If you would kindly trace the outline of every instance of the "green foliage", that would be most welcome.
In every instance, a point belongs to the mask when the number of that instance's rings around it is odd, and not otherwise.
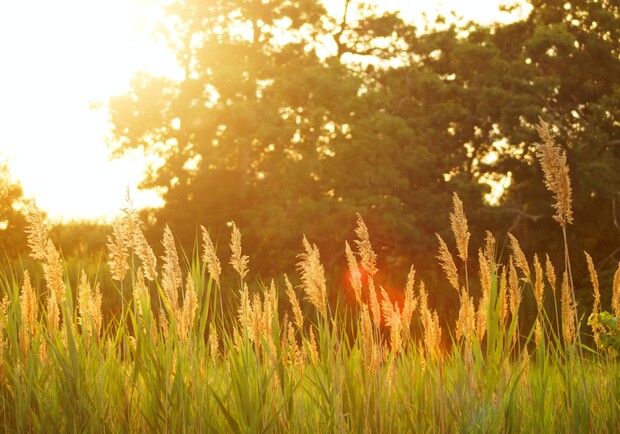
[[[17,253],[24,250],[26,238],[24,231],[26,224],[24,211],[25,207],[25,202],[21,185],[12,178],[7,164],[0,160],[0,256],[1,260],[16,258]]]
[[[604,327],[604,331],[600,333],[600,346],[602,349],[609,350],[616,357],[620,351],[620,318],[609,313],[610,312],[603,311],[595,316],[592,314],[588,320],[588,325],[599,324]]]

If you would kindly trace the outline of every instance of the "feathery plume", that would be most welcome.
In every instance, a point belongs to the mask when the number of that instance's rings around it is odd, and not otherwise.
[[[247,265],[249,260],[249,257],[245,255],[242,255],[241,234],[238,228],[234,222],[232,222],[231,242],[230,245],[232,253],[230,263],[240,276],[242,281],[248,271]]]
[[[489,295],[491,289],[492,273],[492,269],[491,271],[492,264],[488,262],[486,256],[481,249],[478,253],[479,259],[479,276],[483,295]]]
[[[347,241],[345,241],[345,252],[350,275],[350,282],[354,292],[357,303],[361,305],[361,288],[362,290],[361,274],[358,267],[357,260]]]
[[[407,277],[405,288],[405,297],[402,315],[402,337],[403,345],[405,348],[409,339],[411,322],[417,304],[417,300],[414,296],[415,271],[412,265]]]
[[[460,292],[458,280],[458,274],[457,269],[452,256],[446,244],[440,235],[436,233],[436,236],[439,242],[439,254],[437,257],[439,260],[441,266],[445,273],[448,280],[453,288],[458,292]]]
[[[157,278],[156,266],[157,260],[152,248],[149,245],[141,229],[137,226],[135,234],[135,245],[136,243],[135,252],[142,262],[143,270],[145,276],[148,280],[153,281]]]
[[[510,257],[509,265],[508,280],[508,285],[510,302],[510,310],[513,317],[517,315],[522,298],[522,288],[520,287],[515,265],[514,264],[514,258]]]
[[[563,334],[566,342],[571,345],[574,341],[576,336],[575,315],[575,311],[576,307],[573,303],[571,292],[569,285],[569,281],[568,272],[564,271],[561,287],[561,302]]]
[[[204,226],[201,226],[204,253],[203,254],[203,261],[207,266],[208,271],[211,276],[215,281],[218,287],[220,286],[221,265],[216,253],[215,248],[212,242],[208,232]]]
[[[285,279],[286,293],[290,301],[293,312],[293,317],[298,330],[303,330],[303,322],[304,320],[300,304],[293,287],[289,280],[287,275],[285,273],[284,277]]]
[[[543,143],[537,145],[537,156],[542,167],[545,179],[545,184],[548,190],[553,193],[556,202],[553,206],[556,210],[554,218],[563,227],[573,222],[571,205],[572,201],[572,192],[568,165],[565,151],[561,150],[560,146],[556,144],[549,130],[549,125],[539,118],[539,124],[537,129]]]
[[[129,247],[127,241],[127,236],[125,228],[121,220],[118,220],[113,223],[113,235],[108,237],[108,242],[107,246],[109,259],[108,262],[112,278],[120,282],[124,280],[127,272],[130,268],[127,260]]]
[[[452,231],[455,237],[459,257],[465,262],[467,262],[468,254],[468,244],[470,236],[468,229],[468,225],[466,217],[464,213],[462,201],[455,192],[453,195],[453,203],[454,211],[449,215]]]
[[[556,291],[556,276],[554,267],[547,253],[546,258],[545,270],[547,279],[554,295],[555,297]]]
[[[525,276],[526,280],[530,283],[532,282],[531,277],[530,269],[525,255],[522,250],[518,241],[511,233],[508,233],[508,237],[510,241],[510,243],[514,256],[516,265],[521,271]]]
[[[455,334],[457,341],[464,337],[467,344],[469,345],[473,339],[474,333],[476,329],[476,312],[473,297],[469,297],[465,290],[463,289],[461,296],[458,321],[457,321]]]
[[[360,325],[361,330],[364,353],[365,365],[372,373],[377,366],[377,361],[373,333],[373,328],[368,307],[366,304],[362,304],[360,317],[361,327]]]
[[[88,279],[86,273],[82,270],[81,276],[78,286],[78,323],[81,327],[87,348],[89,347],[93,338],[99,336],[102,324],[102,315],[101,310],[102,296],[99,288],[99,284],[96,285],[94,291]]]
[[[489,265],[495,267],[495,251],[496,241],[492,233],[487,230],[485,233],[485,242],[484,255]]]
[[[501,268],[499,286],[500,290],[499,294],[500,298],[500,320],[503,325],[507,319],[508,311],[508,293],[507,286],[508,288],[507,276],[507,269],[505,266]]]
[[[21,316],[21,337],[22,355],[26,358],[29,347],[30,338],[36,332],[37,312],[37,304],[36,295],[31,283],[30,277],[27,269],[24,273],[20,296]]]
[[[179,337],[182,342],[187,340],[193,324],[198,304],[198,298],[194,282],[189,272],[186,281],[186,288],[182,312],[180,316],[178,329]]]
[[[369,290],[369,296],[370,310],[372,315],[373,323],[376,328],[380,328],[381,318],[381,309],[376,290],[374,283],[374,279],[370,278],[368,282]]]
[[[487,314],[489,302],[489,292],[483,292],[482,296],[479,301],[478,309],[476,315],[476,329],[478,341],[481,343],[487,330]]]
[[[592,314],[595,316],[599,313],[600,301],[601,296],[599,286],[599,282],[595,268],[591,257],[588,253],[584,251],[587,263],[589,273],[591,282],[593,287],[594,297],[593,310]]]
[[[164,248],[162,276],[162,288],[170,305],[173,315],[177,316],[178,306],[178,291],[182,286],[182,275],[177,252],[173,235],[168,225],[165,225],[162,243]]]
[[[26,231],[28,244],[31,250],[30,257],[31,257],[37,260],[44,261],[47,255],[47,248],[49,240],[48,231],[42,214],[33,201],[29,207],[28,211],[26,215],[26,220],[28,224]]]
[[[306,298],[314,305],[324,318],[327,318],[326,297],[326,284],[324,268],[320,261],[320,257],[318,247],[310,244],[304,234],[303,241],[305,252],[297,256],[301,259],[297,266],[301,274],[301,278],[302,282],[301,286],[306,294]]]
[[[214,325],[212,329],[212,330],[209,331],[209,349],[211,358],[213,363],[215,363],[217,359],[219,351],[218,344],[219,340],[216,327]]]
[[[319,361],[319,356],[317,344],[313,328],[310,328],[309,339],[308,346],[311,360],[314,366],[317,366]]]
[[[361,265],[371,277],[378,271],[376,267],[376,255],[372,248],[369,238],[369,234],[366,226],[359,212],[357,215],[357,228],[354,230],[358,238],[355,242],[358,249],[358,253],[361,259]]]
[[[539,315],[542,311],[543,307],[544,283],[543,270],[537,255],[535,253],[533,261],[534,263],[535,274],[534,293],[538,311]]]

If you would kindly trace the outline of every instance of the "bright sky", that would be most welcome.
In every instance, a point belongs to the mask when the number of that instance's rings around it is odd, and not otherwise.
[[[124,205],[125,190],[129,186],[136,207],[158,203],[155,194],[137,192],[136,187],[142,176],[143,164],[137,159],[109,160],[109,152],[104,139],[109,130],[105,105],[108,97],[125,91],[134,72],[144,70],[158,74],[174,74],[172,57],[150,36],[155,22],[161,13],[156,0],[20,0],[0,1],[0,159],[7,159],[13,176],[22,183],[26,196],[35,198],[39,207],[47,212],[52,219],[109,218],[118,214],[118,209]],[[416,19],[422,10],[431,13],[439,6],[449,10],[454,9],[464,16],[484,22],[503,18],[497,11],[502,0],[480,0],[465,2],[458,0],[434,1],[394,0],[378,2],[385,9],[400,10],[407,19]],[[92,103],[105,103],[100,110],[91,109]],[[339,1],[327,1],[330,8],[343,3]]]

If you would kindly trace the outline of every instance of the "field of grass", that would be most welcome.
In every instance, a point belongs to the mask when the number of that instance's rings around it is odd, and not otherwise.
[[[230,261],[221,264],[208,232],[202,227],[201,249],[181,262],[172,232],[167,227],[163,234],[164,256],[158,261],[144,237],[135,210],[127,209],[109,239],[108,265],[124,302],[120,316],[104,323],[99,286],[84,273],[76,286],[67,279],[60,254],[48,234],[41,213],[34,207],[29,215],[30,256],[42,266],[44,282],[32,282],[28,270],[0,269],[0,430],[7,432],[544,432],[618,432],[620,428],[620,371],[616,358],[619,346],[620,266],[614,278],[611,306],[601,306],[598,279],[588,255],[594,300],[589,319],[577,317],[568,244],[565,248],[565,264],[555,266],[547,259],[525,258],[517,239],[509,235],[512,255],[501,262],[493,236],[488,232],[484,247],[471,259],[467,221],[461,200],[454,194],[454,209],[450,216],[457,254],[439,237],[438,260],[460,303],[458,323],[447,329],[428,301],[428,291],[412,267],[398,301],[375,283],[376,259],[365,224],[359,215],[355,242],[345,248],[355,306],[347,311],[328,304],[325,274],[317,247],[304,238],[294,287],[285,275],[282,285],[262,284],[256,292],[248,288],[248,257],[243,254],[240,231],[233,223]],[[554,197],[558,228],[565,236],[571,222],[570,181],[565,158],[541,122],[540,158],[548,187]],[[523,291],[533,291],[538,313],[530,330],[518,325]],[[236,286],[219,286],[223,267],[232,267],[239,277]],[[237,306],[232,313],[223,307],[222,293],[237,293]],[[468,287],[476,274],[483,296],[473,298]],[[582,336],[592,334],[596,349],[582,345]],[[544,306],[554,306],[550,316]]]

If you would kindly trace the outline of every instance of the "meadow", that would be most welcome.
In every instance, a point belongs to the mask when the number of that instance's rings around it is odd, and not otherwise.
[[[249,257],[243,253],[240,229],[232,223],[231,257],[223,264],[208,231],[202,226],[200,246],[189,255],[179,254],[173,233],[166,227],[163,236],[164,255],[158,259],[144,237],[136,210],[127,208],[108,239],[108,268],[123,301],[120,314],[105,322],[102,313],[102,297],[97,279],[84,272],[76,285],[67,278],[64,261],[50,236],[42,214],[34,206],[28,214],[29,253],[45,279],[30,279],[35,270],[0,269],[0,428],[6,432],[571,432],[618,432],[620,428],[620,371],[618,367],[620,300],[620,263],[610,288],[600,288],[592,260],[586,252],[594,301],[587,316],[578,316],[571,266],[571,251],[565,237],[572,221],[570,177],[566,157],[541,120],[538,154],[564,243],[564,264],[552,264],[549,258],[526,258],[516,237],[509,235],[510,251],[500,255],[494,236],[488,232],[482,249],[472,255],[466,211],[455,193],[450,221],[455,240],[438,239],[438,259],[460,307],[457,324],[444,324],[428,299],[429,290],[412,266],[398,298],[375,282],[378,260],[363,218],[358,215],[354,242],[344,242],[353,307],[328,304],[329,285],[317,246],[303,236],[295,276],[283,276],[282,281],[256,284],[249,279]],[[533,293],[537,312],[531,328],[518,320],[525,291]],[[236,272],[236,284],[220,284],[223,266]],[[224,293],[236,293],[237,305],[232,310],[222,302]],[[601,290],[611,292],[611,306],[601,306]],[[474,279],[481,290],[472,290]]]

